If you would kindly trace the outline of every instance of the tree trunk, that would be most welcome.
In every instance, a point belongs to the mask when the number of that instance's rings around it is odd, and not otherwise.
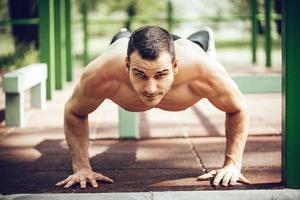
[[[9,2],[9,7],[10,17],[12,20],[15,19],[36,18],[38,17],[38,4],[37,0],[8,0]],[[18,25],[12,24],[12,32],[14,37],[15,43],[15,47],[17,48],[20,44],[24,44],[26,45],[32,43],[37,47],[38,47],[38,25]]]

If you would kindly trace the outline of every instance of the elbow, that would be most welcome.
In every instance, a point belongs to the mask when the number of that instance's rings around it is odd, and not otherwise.
[[[250,114],[248,105],[247,105],[246,101],[243,101],[239,107],[236,112],[230,114],[233,115],[234,115],[241,119],[243,121],[249,123],[250,118]]]
[[[229,112],[226,113],[229,115],[240,115],[246,118],[249,118],[249,107],[247,103],[245,98],[243,96],[242,99],[241,98],[238,104],[236,104],[235,109],[234,109]]]
[[[247,102],[244,96],[242,96],[241,104],[240,108],[240,112],[242,112],[248,119],[249,117],[249,107]]]
[[[70,102],[68,101],[67,101],[64,107],[64,117],[65,121],[72,120],[75,118],[78,119],[85,119],[89,116],[81,114],[75,111]]]

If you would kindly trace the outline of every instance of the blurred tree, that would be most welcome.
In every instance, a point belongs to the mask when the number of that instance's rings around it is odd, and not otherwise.
[[[241,11],[246,15],[251,13],[251,0],[243,0],[245,1],[237,0],[230,0],[230,1],[232,5],[232,13],[238,15],[238,16],[241,15]],[[264,0],[257,0],[257,5],[258,9],[257,12],[260,13],[264,13]],[[258,24],[258,32],[259,34],[263,34],[264,33],[264,29],[262,21],[259,18],[257,22]]]
[[[242,14],[243,14],[246,15],[252,13],[250,12],[251,6],[251,0],[242,0],[244,1],[238,0],[230,0],[230,2],[232,5],[232,11],[231,9],[232,14],[234,14],[240,16]],[[241,12],[242,10],[242,13]]]
[[[1,0],[0,3],[0,20],[8,19],[9,18],[8,13],[8,9],[6,8],[8,8],[7,4],[8,4],[7,0]],[[0,26],[0,31],[3,32],[7,32],[9,30],[9,26]]]
[[[274,10],[276,14],[280,14],[282,13],[281,10],[282,7],[281,0],[275,0],[274,3]],[[275,19],[276,26],[276,30],[278,34],[281,34],[281,19],[277,19],[276,21]]]
[[[128,17],[125,23],[125,27],[129,30],[131,30],[132,18],[137,14],[136,11],[136,0],[132,0],[130,4],[128,6],[126,12],[127,10],[127,15]]]
[[[37,0],[10,0],[8,1],[9,5],[9,12],[11,20],[15,19],[34,18],[38,17],[38,4]],[[37,25],[12,25],[12,31],[14,38],[16,47],[20,44],[29,44],[33,43],[37,48],[38,46],[38,29]]]
[[[152,0],[102,0],[101,3],[105,4],[109,7],[109,11],[112,12],[118,11],[122,11],[126,12],[126,8],[127,9],[131,6],[129,5],[134,5],[136,9],[136,14],[139,15],[149,15],[154,16],[152,15],[158,16],[166,9],[167,1],[167,0],[154,1]]]

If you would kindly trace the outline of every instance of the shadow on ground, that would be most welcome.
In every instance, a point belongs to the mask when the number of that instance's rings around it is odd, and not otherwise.
[[[203,166],[209,170],[218,167],[218,161],[222,159],[225,142],[223,137],[209,138],[201,137],[203,138],[191,138],[192,143],[186,138],[151,139],[139,140],[122,140],[112,139],[92,140],[90,144],[90,149],[91,163],[94,170],[110,177],[116,181],[112,184],[101,183],[99,188],[94,189],[89,186],[84,190],[80,189],[78,184],[69,189],[65,189],[53,186],[55,183],[65,178],[71,174],[71,159],[69,155],[65,141],[61,139],[49,139],[43,140],[35,145],[31,145],[25,142],[21,145],[13,144],[12,140],[8,140],[0,145],[0,169],[1,173],[0,184],[0,193],[5,194],[32,193],[53,193],[88,192],[92,193],[97,192],[130,192],[194,190],[235,189],[282,188],[280,176],[280,165],[278,165],[278,158],[257,162],[257,158],[260,159],[256,154],[259,150],[261,158],[268,156],[277,155],[272,152],[281,152],[278,148],[280,144],[280,137],[266,138],[258,137],[253,137],[249,139],[245,154],[245,164],[243,170],[244,175],[252,180],[253,184],[248,186],[242,185],[228,188],[216,187],[211,187],[209,181],[198,182],[195,178],[204,172]],[[195,153],[201,158],[202,163],[198,162]],[[192,152],[191,145],[194,145],[195,152]],[[9,134],[6,138],[13,137]]]

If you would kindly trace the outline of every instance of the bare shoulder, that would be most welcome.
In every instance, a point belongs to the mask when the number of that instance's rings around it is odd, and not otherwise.
[[[127,45],[125,40],[120,39],[113,44],[108,47],[103,53],[88,64],[85,68],[82,74],[78,83],[77,83],[71,96],[66,103],[65,108],[80,116],[84,116],[88,114],[94,110],[106,99],[115,94],[118,90],[121,84],[120,78],[119,77],[122,70],[122,66],[125,58]]]
[[[125,66],[125,58],[126,56],[128,39],[127,38],[123,39],[120,39],[108,47],[103,53],[88,64],[83,73],[80,80],[80,85],[84,90],[86,95],[91,97],[104,98],[108,98],[112,95],[117,91],[121,84]]]
[[[233,112],[240,109],[244,104],[244,100],[243,96],[235,82],[231,78],[227,72],[225,68],[217,59],[212,57],[208,55],[196,44],[186,39],[180,39],[175,42],[176,52],[176,56],[178,57],[179,61],[184,63],[183,66],[188,63],[188,65],[193,66],[194,73],[197,76],[191,81],[189,85],[194,94],[199,96],[203,98],[207,98],[211,103],[221,110],[228,112]]]
[[[206,97],[213,96],[221,92],[222,86],[226,86],[226,84],[230,79],[226,70],[222,64],[216,59],[206,54],[206,53],[201,47],[187,39],[180,39],[175,41],[176,55],[180,67],[185,69],[185,76],[193,76],[193,80],[190,84],[191,89],[198,95],[205,98]],[[182,72],[183,70],[178,69]]]

